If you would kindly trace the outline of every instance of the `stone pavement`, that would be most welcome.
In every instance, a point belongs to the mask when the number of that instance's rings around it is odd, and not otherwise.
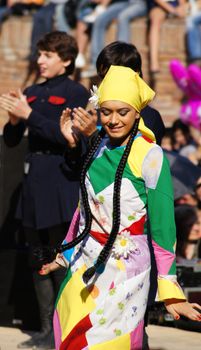
[[[187,331],[174,328],[151,325],[147,326],[147,332],[149,336],[149,342],[151,350],[201,350],[201,333]],[[17,344],[22,341],[28,339],[29,335],[16,328],[12,328],[0,327],[0,350],[17,350]]]

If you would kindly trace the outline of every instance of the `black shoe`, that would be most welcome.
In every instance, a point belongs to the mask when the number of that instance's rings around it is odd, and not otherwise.
[[[30,339],[29,339],[18,344],[17,347],[19,349],[23,349],[32,348],[38,344],[40,343],[41,339],[42,339],[47,335],[42,332],[35,332]]]
[[[36,344],[36,341],[33,337],[29,339],[18,344],[17,347],[19,349],[24,349],[31,348],[32,350],[33,346],[37,345]]]
[[[54,336],[52,331],[51,333],[47,334],[42,338],[41,339],[36,345],[34,345],[32,349],[35,350],[50,350],[55,349]]]

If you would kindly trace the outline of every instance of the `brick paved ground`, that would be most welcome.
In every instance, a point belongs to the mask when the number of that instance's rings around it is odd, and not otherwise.
[[[177,329],[168,327],[164,327],[152,325],[149,325],[147,329],[149,336],[149,341],[151,350],[201,350],[201,334],[195,332],[191,332]],[[0,327],[0,350],[17,350],[17,344],[22,341],[28,339],[28,334],[24,333],[20,330],[15,328],[10,328]]]

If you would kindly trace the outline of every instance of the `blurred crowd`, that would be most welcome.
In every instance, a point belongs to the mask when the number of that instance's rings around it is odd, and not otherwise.
[[[177,235],[177,258],[179,263],[190,261],[197,262],[201,257],[201,175],[201,137],[200,130],[196,129],[188,124],[184,124],[180,119],[177,119],[170,128],[166,128],[165,134],[162,140],[161,145],[167,155],[173,154],[177,162],[175,169],[173,163],[171,167],[172,169],[173,181],[178,180],[175,185],[175,215]]]
[[[0,0],[0,26],[11,15],[21,16],[29,14],[33,16],[33,26],[31,38],[29,59],[31,63],[35,63],[37,54],[36,49],[36,44],[42,35],[54,29],[68,32],[76,38],[78,44],[79,52],[76,61],[76,67],[82,70],[82,77],[90,77],[96,75],[95,63],[98,55],[105,45],[105,39],[107,30],[111,23],[115,20],[117,27],[116,36],[116,40],[127,42],[135,40],[131,35],[131,22],[141,17],[147,18],[148,32],[149,56],[150,60],[149,67],[152,82],[160,70],[159,60],[158,56],[160,39],[160,29],[163,22],[169,17],[174,17],[183,18],[186,24],[187,53],[189,62],[195,62],[200,65],[201,49],[201,32],[200,28],[201,18],[201,0],[92,0]]]

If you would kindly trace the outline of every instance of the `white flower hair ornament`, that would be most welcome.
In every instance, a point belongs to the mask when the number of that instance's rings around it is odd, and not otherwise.
[[[95,84],[94,86],[93,84],[92,89],[90,89],[91,97],[89,98],[89,102],[93,104],[94,108],[99,108],[99,101],[98,88]]]
[[[120,234],[118,234],[112,249],[112,256],[117,259],[119,259],[122,257],[125,259],[127,259],[131,253],[134,253],[138,255],[140,254],[140,251],[137,244],[132,240],[134,239],[130,236],[130,232],[125,230],[125,231]]]

